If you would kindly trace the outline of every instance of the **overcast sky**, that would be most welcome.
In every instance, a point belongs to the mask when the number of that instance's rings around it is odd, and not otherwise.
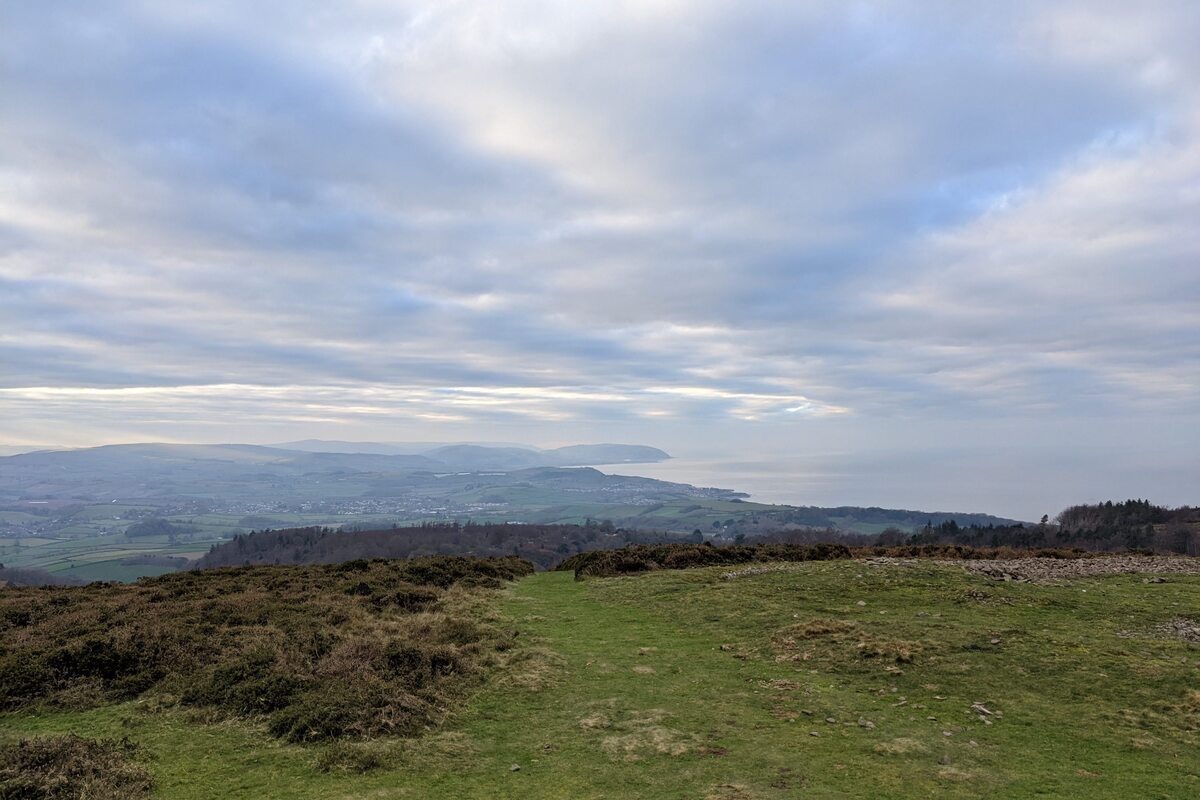
[[[0,443],[78,446],[126,441],[499,440],[551,445],[585,441],[638,441],[684,456],[791,468],[774,499],[968,509],[1031,516],[1077,501],[1140,495],[1171,504],[1200,502],[1200,6],[1192,0],[829,2],[401,2],[0,2]]]

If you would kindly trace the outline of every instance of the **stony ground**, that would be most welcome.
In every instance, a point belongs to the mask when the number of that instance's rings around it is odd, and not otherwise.
[[[923,560],[879,557],[859,560],[862,564],[875,567],[901,565],[915,566],[926,563],[960,567],[971,573],[1002,581],[1025,581],[1039,583],[1051,583],[1079,578],[1127,574],[1144,574],[1146,582],[1160,583],[1166,580],[1163,576],[1174,575],[1200,575],[1200,558],[1183,556],[1146,556],[1121,554],[1075,559],[1033,558],[968,560],[952,559]]]

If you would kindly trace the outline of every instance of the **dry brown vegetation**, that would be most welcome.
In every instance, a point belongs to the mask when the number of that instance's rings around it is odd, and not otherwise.
[[[818,618],[787,626],[775,632],[771,642],[777,654],[776,661],[783,662],[813,661],[822,663],[853,662],[868,660],[899,664],[911,664],[926,647],[922,642],[885,638],[862,630],[856,623],[846,620]]]
[[[94,740],[72,735],[24,739],[0,747],[0,800],[136,800],[150,795],[154,779],[135,759],[140,753],[140,748],[128,740]]]
[[[1035,555],[1046,558],[1071,559],[1085,558],[1094,555],[1081,550],[1020,550],[1012,548],[975,548],[958,545],[940,545],[851,548],[841,544],[818,543],[814,544],[764,543],[718,547],[706,544],[672,544],[638,545],[616,549],[585,552],[568,558],[558,565],[557,570],[573,570],[577,578],[613,576],[666,569],[682,569],[766,562],[796,562],[859,558],[911,558],[989,560]]]
[[[496,653],[510,648],[512,634],[457,608],[467,604],[463,597],[533,571],[532,564],[513,558],[483,559],[451,557],[395,561],[354,561],[331,566],[237,568],[175,574],[130,585],[94,584],[83,587],[10,588],[0,594],[0,709],[11,711],[39,704],[87,708],[152,693],[169,702],[212,709],[223,715],[264,717],[273,734],[296,742],[387,734],[416,735],[432,725],[496,664]]]
[[[717,547],[707,544],[661,544],[633,546],[614,550],[594,551],[579,554],[563,561],[556,569],[574,571],[576,578],[613,576],[666,569],[681,569],[763,562],[785,561],[792,562],[851,558],[851,550],[845,546],[837,544],[766,544]]]

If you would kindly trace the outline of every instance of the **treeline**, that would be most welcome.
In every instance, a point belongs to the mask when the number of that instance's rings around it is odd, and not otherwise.
[[[0,563],[0,587],[9,586],[17,587],[34,586],[67,585],[80,585],[85,582],[72,576],[56,575],[40,569],[7,567]]]
[[[832,528],[801,528],[762,535],[706,538],[698,529],[691,534],[629,530],[590,520],[585,525],[548,525],[481,523],[427,523],[419,526],[347,531],[318,527],[250,532],[215,547],[195,564],[199,568],[233,566],[337,563],[362,558],[402,559],[423,556],[465,555],[476,556],[518,556],[546,570],[581,552],[613,550],[633,545],[698,544],[707,541],[720,545],[782,544],[791,545],[835,544],[853,548],[960,545],[973,548],[1032,550],[1081,550],[1100,552],[1139,550],[1200,556],[1200,508],[1167,509],[1142,500],[1073,506],[1063,511],[1052,523],[1047,516],[1039,524],[988,525],[961,525],[955,520],[931,521],[914,530],[890,528],[876,535],[843,532]]]
[[[1174,509],[1154,505],[1145,500],[1137,499],[1117,503],[1109,502],[1091,505],[1076,505],[1064,510],[1052,521],[1045,516],[1039,524],[1002,526],[961,526],[952,520],[938,524],[927,523],[924,527],[912,533],[891,529],[880,533],[875,544],[884,546],[956,544],[978,547],[1008,547],[1022,549],[1049,548],[1077,548],[1095,552],[1139,550],[1186,555],[1200,555],[1200,509],[1186,506]]]
[[[261,565],[324,564],[367,558],[405,559],[420,556],[459,555],[482,556],[517,556],[533,563],[542,569],[548,569],[574,554],[587,551],[613,549],[630,545],[704,540],[698,533],[687,535],[628,530],[614,527],[611,523],[590,521],[584,525],[559,525],[427,523],[419,526],[345,532],[319,527],[255,532],[237,536],[228,542],[215,546],[196,563],[197,568]]]
[[[166,536],[170,538],[182,534],[192,533],[198,530],[195,526],[178,524],[159,518],[150,518],[130,526],[125,532],[128,537],[133,538],[153,536]]]
[[[926,512],[876,507],[843,506],[837,507],[817,507],[805,506],[763,513],[772,521],[785,524],[796,524],[814,528],[837,528],[847,520],[852,520],[854,524],[866,524],[871,525],[892,524],[902,528],[916,528],[928,522],[935,525],[953,520],[962,525],[983,525],[1011,521],[980,513]]]

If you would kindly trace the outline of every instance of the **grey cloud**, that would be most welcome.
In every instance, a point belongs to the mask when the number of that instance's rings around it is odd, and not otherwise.
[[[660,9],[609,3],[523,9],[501,4],[294,5],[215,3],[194,7],[132,2],[35,4],[5,11],[10,27],[0,50],[0,246],[0,385],[8,388],[238,386],[338,387],[345,405],[366,408],[373,386],[421,397],[395,405],[390,423],[450,406],[444,425],[523,425],[522,419],[683,431],[691,420],[728,421],[728,437],[750,418],[792,444],[826,423],[784,408],[848,409],[859,417],[1049,418],[1056,415],[1156,413],[1166,426],[1195,411],[1200,360],[1197,206],[1200,15],[1192,4],[1012,3],[999,10],[955,3],[700,4]],[[93,420],[97,438],[138,430],[165,395],[110,396]],[[318,414],[273,397],[254,401],[251,419],[316,417],[330,425],[368,424],[324,401]],[[217,409],[239,407],[235,389],[171,397],[175,415],[205,427]],[[426,395],[456,388],[582,389],[578,397]],[[88,407],[85,393],[35,412],[39,423]],[[35,411],[12,393],[0,399],[11,420]],[[595,400],[598,386],[623,398]]]

